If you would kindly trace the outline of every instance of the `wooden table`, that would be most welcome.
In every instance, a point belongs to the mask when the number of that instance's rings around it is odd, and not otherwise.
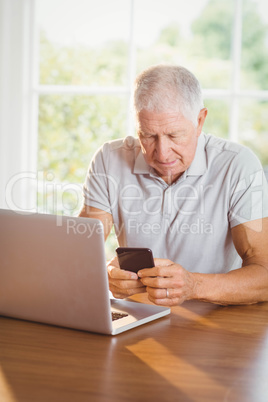
[[[223,307],[201,302],[190,301],[172,309],[171,315],[114,337],[95,334],[45,325],[8,318],[0,317],[0,402],[32,402],[129,401],[171,401],[192,402],[196,401],[251,402],[268,402],[268,302],[250,306],[235,306]],[[142,301],[146,295],[138,295],[135,299]]]

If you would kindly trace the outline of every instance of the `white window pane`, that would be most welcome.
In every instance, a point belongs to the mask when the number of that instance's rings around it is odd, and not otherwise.
[[[229,102],[224,100],[209,99],[204,101],[205,106],[208,110],[208,114],[204,125],[203,130],[204,131],[218,137],[224,138],[228,138],[229,132]]]
[[[268,90],[268,4],[267,0],[243,0],[243,30],[241,64],[242,71],[241,72],[241,87],[244,89],[253,89]]]
[[[239,124],[240,142],[248,146],[257,154],[261,161],[264,167],[268,168],[268,101],[242,100],[240,106],[240,119]]]
[[[38,169],[43,175],[45,180],[48,175],[58,182],[79,183],[83,183],[90,160],[97,149],[106,141],[122,137],[125,137],[125,120],[127,108],[127,103],[124,97],[102,96],[82,96],[54,95],[45,95],[40,96],[39,107],[39,148]]]
[[[135,41],[137,48],[137,70],[140,71],[152,64],[161,63],[171,63],[183,65],[193,71],[200,80],[203,87],[210,88],[229,88],[231,81],[231,47],[235,0],[216,0],[212,1],[206,0],[168,0],[156,2],[152,0],[148,1],[137,0],[135,12],[136,21],[135,28]]]
[[[130,11],[130,0],[114,0],[110,2],[106,0],[37,0],[37,19],[40,42],[40,83],[54,85],[112,85],[125,84],[127,80],[127,61],[130,24],[129,25]]]

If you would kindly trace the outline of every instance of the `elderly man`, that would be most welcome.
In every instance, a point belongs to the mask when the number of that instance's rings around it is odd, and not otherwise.
[[[129,137],[107,143],[97,152],[90,165],[84,188],[84,204],[80,216],[99,218],[103,222],[106,239],[114,224],[119,246],[151,248],[155,258],[155,268],[141,269],[137,274],[120,269],[116,257],[108,265],[110,290],[116,298],[124,298],[136,293],[147,292],[149,300],[157,304],[170,306],[179,304],[186,300],[195,299],[221,304],[248,304],[268,300],[268,186],[260,163],[254,154],[246,147],[203,133],[202,129],[208,112],[203,103],[201,89],[198,81],[193,74],[183,67],[158,65],[144,71],[136,79],[134,98],[138,138]]]

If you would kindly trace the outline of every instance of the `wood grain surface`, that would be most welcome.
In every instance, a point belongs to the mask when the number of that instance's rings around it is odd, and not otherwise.
[[[268,402],[268,302],[249,306],[232,306],[224,307],[200,302],[190,301],[172,309],[171,315],[113,337],[8,318],[0,316],[0,402],[27,402],[134,401],[146,401],[219,402]],[[146,295],[142,294],[132,298],[137,301],[146,301]]]

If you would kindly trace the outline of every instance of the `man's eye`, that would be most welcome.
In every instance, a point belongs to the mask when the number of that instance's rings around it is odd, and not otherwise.
[[[156,137],[154,135],[150,134],[144,134],[141,136],[145,139],[153,139]]]
[[[187,142],[187,137],[183,135],[179,135],[173,134],[174,135],[169,135],[169,138],[173,141],[180,144],[183,144]]]

